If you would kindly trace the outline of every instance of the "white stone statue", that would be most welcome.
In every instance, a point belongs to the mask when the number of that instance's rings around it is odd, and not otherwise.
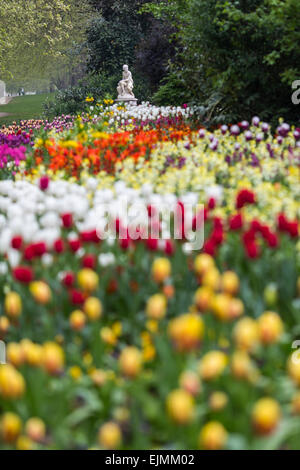
[[[133,91],[134,85],[132,74],[129,70],[128,65],[124,65],[123,68],[123,76],[117,87],[118,97],[117,101],[130,102],[136,104],[137,100],[134,95]]]

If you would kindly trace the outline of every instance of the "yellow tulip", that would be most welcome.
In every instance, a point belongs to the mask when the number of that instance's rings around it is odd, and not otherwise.
[[[204,355],[199,364],[199,373],[203,380],[213,380],[221,375],[225,369],[228,363],[228,358],[226,354],[221,351],[210,351]]]
[[[122,435],[120,427],[115,423],[113,422],[107,422],[100,428],[98,436],[99,444],[103,447],[108,450],[118,449],[120,447],[122,439]]]
[[[170,261],[166,258],[158,258],[156,259],[155,259],[152,265],[152,275],[154,279],[157,283],[161,283],[163,282],[170,277],[171,273],[171,265]]]
[[[199,436],[199,448],[207,450],[220,450],[224,448],[226,444],[228,438],[228,434],[226,430],[222,424],[216,421],[211,421],[206,424],[202,429]]]
[[[49,303],[52,297],[51,291],[49,285],[42,281],[35,281],[31,283],[30,282],[29,289],[36,302],[43,305]]]
[[[140,351],[135,347],[126,347],[122,352],[119,359],[119,363],[122,374],[128,377],[133,378],[137,376],[141,370],[142,366],[142,355]]]
[[[96,290],[98,286],[99,282],[99,278],[96,272],[88,268],[85,268],[80,271],[79,272],[77,278],[78,278],[78,282],[81,288],[86,291],[88,292],[92,292]]]
[[[192,350],[198,347],[203,337],[204,333],[204,323],[201,317],[197,314],[191,313],[187,313],[173,319],[169,324],[168,332],[177,349],[181,351],[187,351]]]
[[[146,308],[147,316],[155,320],[159,320],[165,317],[167,306],[167,301],[165,296],[161,294],[155,294],[148,299]]]
[[[166,404],[168,413],[172,420],[179,424],[183,425],[189,423],[193,419],[194,415],[194,411],[195,407],[194,400],[191,394],[184,390],[179,389],[173,391],[168,395]]]
[[[265,344],[269,344],[276,343],[280,338],[283,332],[283,323],[280,317],[277,313],[273,312],[264,312],[258,320],[258,327],[259,335],[261,342]]]
[[[4,304],[5,311],[8,316],[12,318],[17,318],[21,315],[22,311],[22,303],[21,298],[18,293],[14,292],[10,292],[6,295],[5,299]]]
[[[277,426],[279,422],[281,415],[281,411],[278,402],[271,398],[262,398],[256,402],[252,412],[252,421],[254,426],[258,433],[263,434],[268,434],[272,432]]]
[[[83,309],[88,318],[92,321],[96,321],[101,317],[103,309],[101,301],[98,298],[94,297],[88,297],[85,302]]]
[[[21,420],[15,413],[7,412],[2,415],[2,417],[0,423],[0,433],[3,440],[7,443],[11,443],[15,442],[18,437],[20,433],[22,428],[22,424]]]

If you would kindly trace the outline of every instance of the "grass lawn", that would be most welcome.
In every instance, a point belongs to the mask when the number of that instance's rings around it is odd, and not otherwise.
[[[41,118],[43,111],[42,106],[46,98],[50,96],[50,94],[41,94],[37,95],[31,95],[16,97],[11,100],[7,105],[0,105],[0,113],[7,113],[10,115],[5,117],[0,117],[0,127],[5,124],[6,125],[10,124],[15,121],[25,120],[30,119],[37,118]]]

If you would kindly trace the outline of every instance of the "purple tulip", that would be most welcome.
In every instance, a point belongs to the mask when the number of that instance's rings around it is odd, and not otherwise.
[[[264,134],[262,133],[258,133],[256,136],[256,142],[258,142],[258,143],[262,141],[264,138]]]
[[[231,125],[230,131],[232,135],[238,136],[240,133],[240,129],[238,125],[233,125],[232,127]]]
[[[282,125],[278,127],[277,132],[278,132],[280,136],[285,137],[286,137],[290,130],[290,126],[286,123],[283,123]]]
[[[246,131],[244,135],[245,135],[245,139],[248,141],[252,140],[253,136],[252,132],[250,131]]]
[[[218,146],[218,141],[216,138],[209,146],[210,149],[214,151],[217,150]]]
[[[300,138],[300,131],[297,129],[295,130],[293,135],[296,141],[298,141]]]
[[[249,128],[249,124],[248,121],[244,120],[245,121],[242,121],[240,125],[243,130],[245,130]]]
[[[261,128],[264,133],[267,133],[269,130],[269,124],[264,122],[261,124]]]
[[[257,127],[258,127],[258,126],[260,122],[260,118],[258,116],[254,116],[252,119],[252,124]]]

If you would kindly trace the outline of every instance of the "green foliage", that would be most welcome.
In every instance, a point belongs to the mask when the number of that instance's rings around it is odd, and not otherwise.
[[[143,82],[142,96],[137,94],[140,100],[156,91],[159,83],[166,74],[168,59],[174,55],[174,48],[169,39],[173,30],[169,23],[156,18],[142,7],[148,4],[146,0],[134,0],[129,2],[125,0],[113,0],[109,2],[102,0],[95,1],[91,0],[90,4],[100,12],[90,22],[87,32],[88,67],[91,72],[104,72],[110,75],[119,75],[123,64],[129,64],[136,83],[142,76]],[[142,81],[136,84],[137,91],[141,86]],[[159,5],[159,1],[154,3]]]
[[[58,91],[53,98],[47,100],[44,104],[44,113],[45,117],[50,118],[64,114],[70,114],[75,115],[82,112],[86,109],[86,104],[85,100],[87,96],[92,96],[96,100],[102,100],[105,98],[116,98],[117,91],[116,90],[118,82],[121,78],[120,74],[110,75],[103,73],[91,74],[84,79],[79,81],[78,86],[70,87],[65,90]],[[144,100],[150,99],[149,91],[149,87],[144,77],[137,74],[135,77],[135,92],[139,99]]]
[[[127,63],[132,67],[134,59],[133,52],[137,43],[141,38],[141,30],[136,18],[129,17],[125,22],[125,14],[114,22],[114,17],[108,20],[100,16],[92,20],[87,34],[89,53],[89,66],[90,70],[97,71],[105,70],[108,74],[113,74],[119,71],[121,65]]]
[[[74,50],[76,44],[81,44],[83,40],[87,22],[91,14],[91,8],[86,0],[7,0],[0,2],[0,72],[4,79],[26,80],[30,78],[51,78],[67,67],[70,75],[83,58],[79,55],[70,54],[70,49]]]
[[[298,26],[300,21],[300,5],[298,0],[238,0],[234,2],[223,0],[173,0],[166,3],[162,2],[159,10],[154,6],[155,14],[168,17],[177,27],[177,38],[181,43],[170,76],[170,84],[174,83],[174,72],[183,84],[182,89],[186,91],[185,99],[195,103],[200,103],[206,107],[211,118],[223,115],[228,119],[234,120],[259,114],[263,119],[276,121],[279,115],[291,121],[297,121],[299,113],[291,101],[292,81],[300,77],[300,31]],[[163,93],[166,85],[164,84],[158,96]]]
[[[159,106],[178,105],[182,105],[185,101],[189,101],[192,99],[192,95],[188,95],[185,88],[185,83],[183,79],[178,74],[174,73],[170,73],[165,81],[164,80],[157,92],[152,96],[153,103]]]

